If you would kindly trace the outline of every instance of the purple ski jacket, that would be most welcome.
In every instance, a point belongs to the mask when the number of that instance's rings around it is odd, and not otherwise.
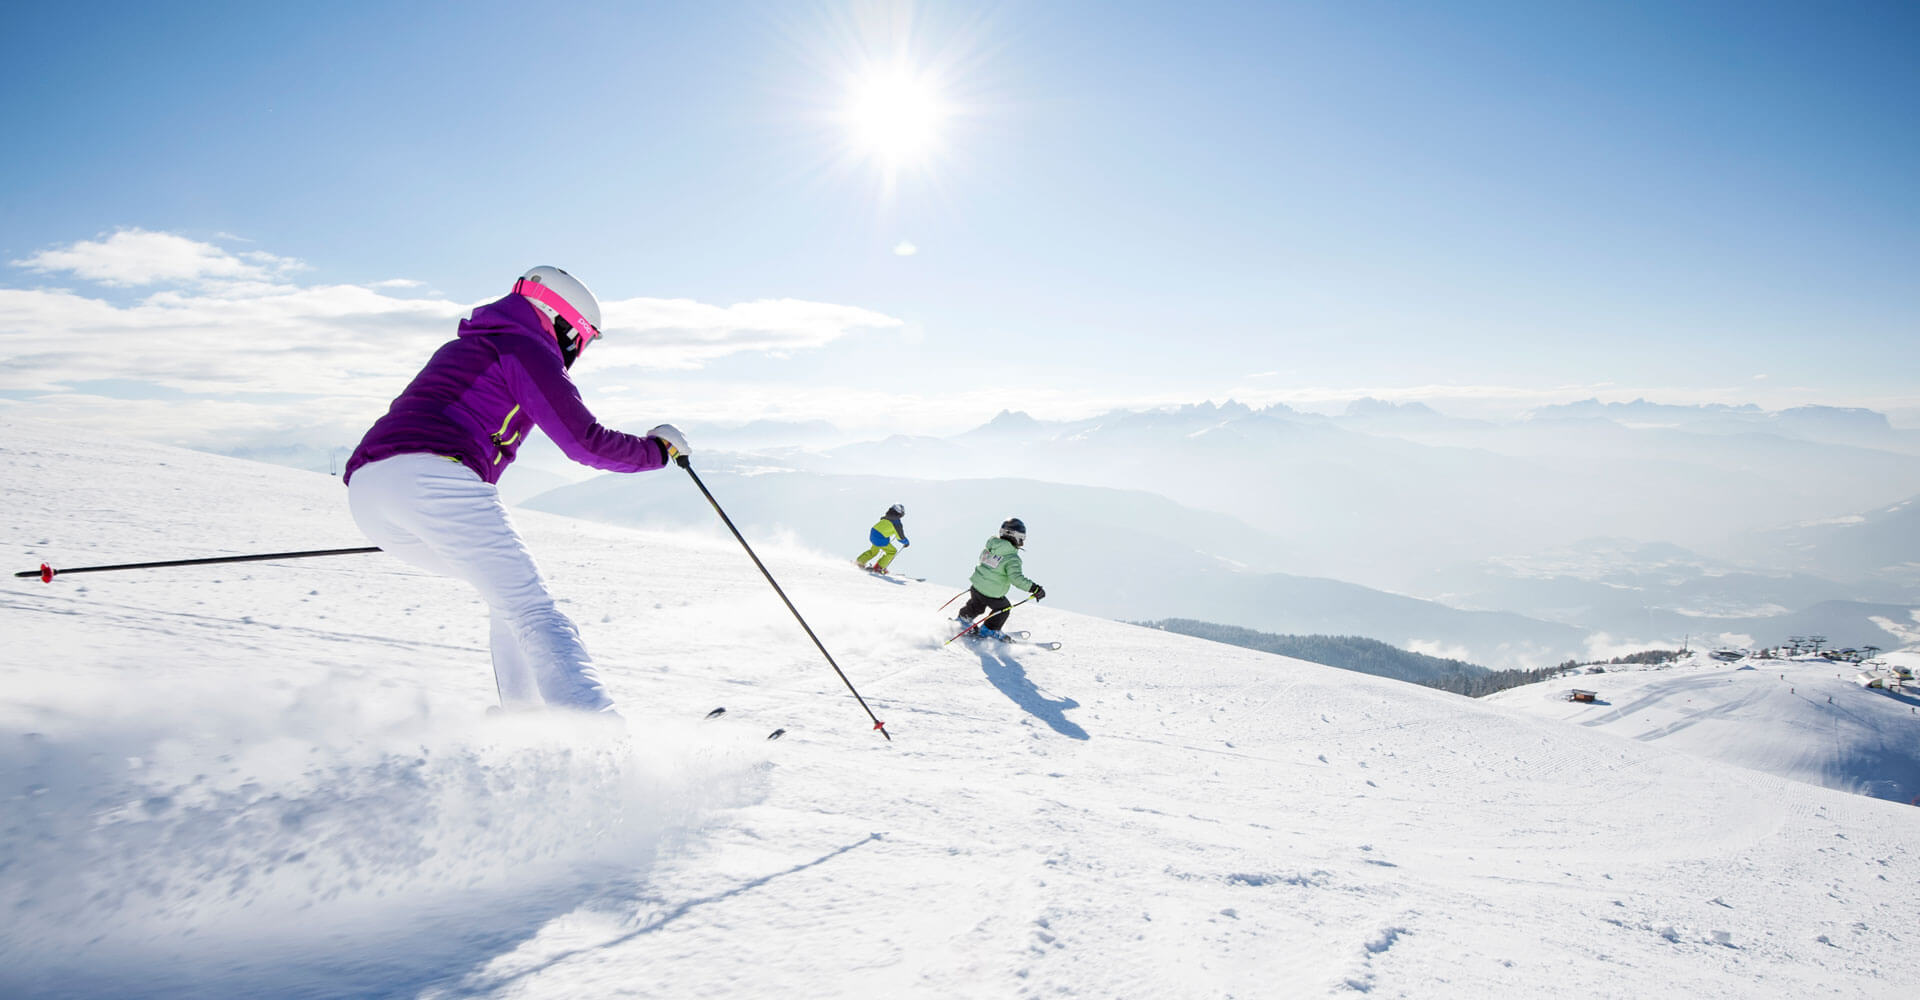
[[[604,428],[586,407],[565,369],[562,353],[544,318],[524,296],[512,294],[475,309],[460,324],[456,338],[442,346],[363,438],[345,466],[344,483],[364,464],[403,454],[421,453],[441,455],[461,462],[492,485],[512,462],[527,433],[537,425],[569,458],[591,467],[616,472],[635,472],[662,468],[668,460],[663,442]]]

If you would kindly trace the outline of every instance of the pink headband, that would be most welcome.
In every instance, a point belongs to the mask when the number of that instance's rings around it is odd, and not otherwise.
[[[522,278],[517,281],[513,289],[515,293],[550,306],[576,331],[576,353],[583,350],[587,344],[599,336],[600,332],[560,295],[542,283]]]

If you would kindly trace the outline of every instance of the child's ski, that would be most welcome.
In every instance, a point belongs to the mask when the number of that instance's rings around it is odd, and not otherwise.
[[[1057,641],[1051,641],[1033,640],[1026,637],[1026,632],[1017,634],[1004,634],[1000,637],[1000,641],[1011,644],[1018,644],[1031,645],[1052,650],[1058,650],[1063,645]]]
[[[962,634],[971,641],[994,640],[1010,644],[1026,644],[1054,650],[1060,649],[1062,644],[1057,641],[1034,640],[1030,638],[1030,632],[1023,630],[1008,632],[993,631],[978,627],[974,627]]]
[[[908,582],[926,582],[926,578],[906,576],[889,572],[881,572],[866,566],[856,563],[854,564],[871,576],[890,582],[901,584]]]

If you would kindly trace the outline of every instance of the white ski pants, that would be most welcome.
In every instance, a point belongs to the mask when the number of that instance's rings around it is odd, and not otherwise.
[[[512,524],[494,486],[457,461],[430,454],[406,454],[370,463],[354,471],[349,487],[350,513],[366,536],[386,552],[421,569],[462,580],[474,586],[488,605],[491,619],[490,645],[500,701],[507,709],[547,704],[589,711],[611,711],[612,705],[573,622],[559,611],[531,555]]]

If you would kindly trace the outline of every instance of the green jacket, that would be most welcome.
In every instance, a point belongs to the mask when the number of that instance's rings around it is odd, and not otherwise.
[[[1027,593],[1036,585],[1023,574],[1022,559],[1014,544],[1004,538],[994,537],[987,542],[980,554],[980,562],[971,576],[971,587],[986,597],[1004,597],[1013,587]]]

